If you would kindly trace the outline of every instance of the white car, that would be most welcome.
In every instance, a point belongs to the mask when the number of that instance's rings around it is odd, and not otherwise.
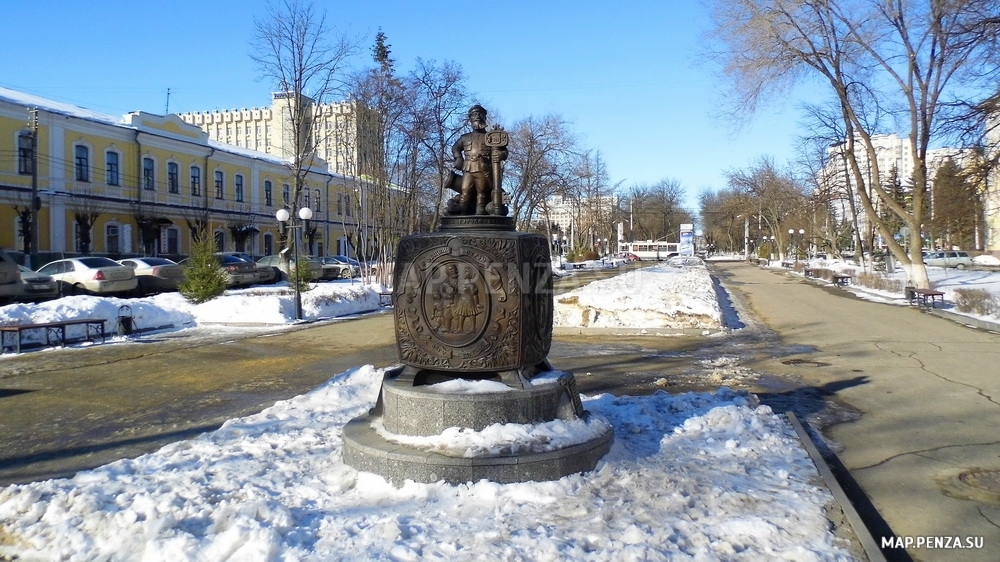
[[[936,251],[925,255],[923,260],[925,265],[929,266],[944,267],[962,269],[973,266],[973,261],[971,257],[967,252],[961,251]]]
[[[38,273],[52,277],[60,285],[60,293],[64,295],[87,294],[127,294],[135,291],[138,281],[131,267],[124,266],[106,257],[84,256],[53,261],[39,269]]]

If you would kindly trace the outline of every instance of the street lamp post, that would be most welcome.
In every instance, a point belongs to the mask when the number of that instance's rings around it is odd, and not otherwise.
[[[275,215],[277,220],[290,231],[289,234],[292,238],[292,248],[295,272],[294,280],[291,274],[293,268],[291,264],[289,267],[289,280],[293,286],[295,311],[295,320],[302,320],[302,308],[301,295],[298,281],[299,277],[298,266],[299,256],[296,229],[302,229],[305,221],[311,220],[313,214],[312,210],[308,207],[301,207],[298,212],[298,215],[301,220],[300,224],[292,224],[290,221],[291,217],[289,211],[283,208],[278,210]]]
[[[794,253],[794,261],[797,265],[798,257],[798,244],[795,239],[796,229],[789,229],[788,232],[790,236],[790,240],[792,243],[792,250]],[[804,235],[805,231],[804,229],[800,229],[796,232],[799,234],[799,240],[801,240]]]

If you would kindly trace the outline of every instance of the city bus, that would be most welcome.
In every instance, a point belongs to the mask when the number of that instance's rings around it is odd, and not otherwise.
[[[675,256],[680,255],[680,244],[660,241],[648,241],[630,242],[619,242],[619,251],[623,254],[633,254],[642,260],[665,260]]]

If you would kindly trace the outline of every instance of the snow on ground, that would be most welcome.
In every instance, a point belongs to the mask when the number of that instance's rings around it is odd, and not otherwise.
[[[27,560],[140,560],[157,561],[507,559],[544,560],[850,560],[846,544],[831,533],[825,510],[833,500],[787,421],[749,395],[723,388],[713,393],[658,394],[640,397],[602,395],[581,397],[593,417],[614,425],[615,444],[592,472],[567,476],[557,481],[499,485],[485,481],[460,485],[406,483],[397,489],[375,475],[357,472],[342,463],[342,426],[374,405],[383,373],[367,365],[336,376],[311,392],[276,404],[259,414],[226,422],[220,429],[134,459],[126,459],[66,478],[0,488],[0,557]],[[213,323],[292,324],[291,292],[280,287],[234,291],[208,304],[192,306],[175,294],[128,301],[73,296],[37,305],[12,305],[0,308],[0,322],[102,316],[114,320],[122,303],[132,307],[138,327],[174,326],[163,330],[191,329]],[[712,281],[699,265],[679,267],[667,264],[650,267],[646,273],[577,292],[580,302],[627,327],[653,316],[671,317],[684,310],[705,318],[719,315]],[[544,430],[568,440],[585,440],[586,423],[555,427],[499,426],[432,439],[432,446],[469,452],[520,447]],[[321,284],[303,296],[304,317],[313,320],[376,309],[381,288],[346,282]],[[938,287],[987,282],[984,272],[931,272]],[[442,392],[492,391],[461,386],[441,388]]]
[[[634,269],[624,274],[594,282],[573,291],[556,296],[554,304],[554,325],[558,327],[625,328],[654,330],[660,328],[717,330],[722,328],[722,312],[715,294],[711,278],[702,260],[694,259],[674,259],[663,264]]]
[[[485,481],[460,485],[406,483],[398,489],[376,476],[356,471],[342,463],[341,427],[374,404],[382,372],[366,366],[341,374],[310,393],[277,404],[259,414],[229,421],[221,429],[134,459],[126,459],[67,478],[0,489],[0,556],[31,560],[406,560],[646,560],[650,559],[845,560],[851,556],[830,532],[824,509],[833,499],[826,489],[816,485],[817,472],[787,423],[749,395],[728,391],[640,397],[586,396],[584,407],[615,426],[615,442],[611,451],[591,473],[570,475],[557,481],[499,485]],[[518,428],[493,428],[480,446],[486,448],[499,436],[517,439]]]

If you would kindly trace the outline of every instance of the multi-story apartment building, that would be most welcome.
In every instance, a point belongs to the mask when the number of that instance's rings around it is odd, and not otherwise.
[[[131,254],[179,256],[190,254],[193,231],[207,227],[220,251],[244,251],[258,256],[277,252],[281,232],[274,212],[288,204],[294,182],[286,160],[279,156],[213,141],[204,130],[173,115],[162,116],[137,111],[121,117],[106,115],[0,87],[0,247],[19,253],[24,247],[24,222],[31,216],[32,196],[35,192],[39,260],[87,252],[114,257]],[[311,254],[350,253],[347,240],[355,226],[357,188],[353,178],[329,172],[326,162],[316,159],[307,174],[299,205],[313,208],[314,214],[303,243]],[[38,147],[32,154],[30,139]]]
[[[261,108],[218,110],[182,113],[177,115],[184,121],[200,128],[214,141],[287,158],[294,157],[294,140],[292,121],[292,96],[286,93],[274,93],[270,107]],[[316,104],[308,97],[302,97],[308,106],[307,113],[310,117],[310,148],[315,149],[316,156],[327,163],[329,172],[357,178],[369,171],[364,169],[369,160],[365,154],[367,124],[372,122],[370,112],[355,102]]]
[[[851,202],[848,198],[848,193],[856,194],[853,177],[842,154],[843,145],[839,144],[829,148],[827,166],[820,172],[819,185],[832,197],[830,201],[831,209],[838,219],[847,219],[850,215]],[[866,183],[885,182],[894,169],[904,188],[909,185],[914,169],[914,162],[910,152],[908,140],[894,134],[873,136],[872,140],[876,153],[879,178],[870,177],[866,179]],[[933,204],[933,180],[939,168],[949,159],[963,167],[971,156],[971,151],[949,148],[929,149],[927,153],[928,204]],[[993,233],[986,236],[986,250],[1000,250],[1000,239],[995,226],[990,229]],[[860,199],[855,195],[854,207],[858,213],[858,227],[863,231],[868,229],[869,222],[861,210]],[[869,159],[866,153],[858,151],[857,160],[862,173],[872,173],[874,168],[869,163]],[[991,206],[987,204],[987,222],[1000,220],[989,212]],[[993,204],[994,210],[998,206]]]

